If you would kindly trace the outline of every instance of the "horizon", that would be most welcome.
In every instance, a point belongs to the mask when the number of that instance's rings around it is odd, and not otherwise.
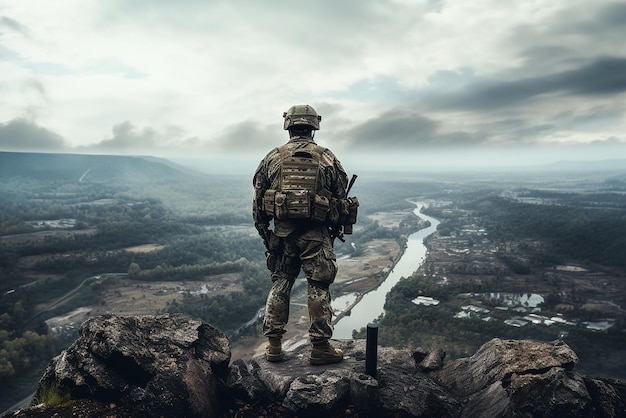
[[[422,176],[430,174],[434,176],[467,174],[468,175],[544,175],[549,173],[570,172],[578,172],[582,174],[594,172],[599,172],[615,174],[626,171],[626,158],[615,157],[604,159],[587,159],[569,160],[565,159],[542,162],[528,162],[516,164],[498,165],[480,165],[434,166],[389,164],[377,165],[368,160],[348,159],[349,165],[343,164],[348,174],[371,174],[378,175],[413,174]],[[98,154],[82,152],[50,152],[28,151],[8,151],[0,149],[0,153],[15,154],[64,155],[107,157],[123,157],[138,158],[168,162],[192,170],[207,174],[243,176],[252,176],[259,162],[249,158],[239,158],[227,157],[223,158],[201,157],[173,157],[143,154]]]
[[[0,3],[0,69],[3,75],[0,92],[0,146],[1,150],[132,155],[142,154],[171,158],[207,157],[258,162],[270,149],[286,141],[281,114],[294,104],[309,103],[323,116],[316,142],[333,150],[346,167],[377,164],[389,168],[423,167],[428,170],[546,164],[558,160],[603,160],[626,154],[626,4],[605,0],[595,2],[558,0],[544,5],[529,0],[510,3],[487,0],[479,2],[448,1],[318,2],[303,14],[300,10],[250,1],[239,3],[198,1],[138,3],[61,0],[51,4],[27,0]],[[316,21],[325,21],[323,30],[314,26]]]

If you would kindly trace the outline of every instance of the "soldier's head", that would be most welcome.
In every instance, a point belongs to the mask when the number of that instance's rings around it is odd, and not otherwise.
[[[321,118],[312,106],[308,105],[295,105],[290,107],[287,111],[283,113],[284,123],[284,129],[289,131],[290,137],[297,136],[313,136],[313,131],[318,130]]]

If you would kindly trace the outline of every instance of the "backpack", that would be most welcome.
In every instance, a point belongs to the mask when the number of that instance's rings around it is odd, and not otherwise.
[[[352,233],[352,224],[356,223],[358,201],[356,197],[341,199],[334,198],[329,190],[321,187],[322,153],[323,148],[315,145],[294,149],[288,145],[277,148],[280,155],[280,168],[275,189],[266,189],[263,199],[263,210],[279,221],[292,220],[309,220],[319,223],[327,223],[333,225],[344,225],[345,233]]]
[[[330,192],[320,187],[320,175],[322,155],[317,146],[293,149],[289,146],[278,147],[280,158],[280,168],[275,189],[267,189],[263,198],[263,210],[278,220],[286,220],[309,219],[315,222],[325,222],[330,208]]]

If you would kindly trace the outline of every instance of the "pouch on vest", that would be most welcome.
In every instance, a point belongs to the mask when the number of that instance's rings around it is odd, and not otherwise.
[[[311,199],[308,190],[291,190],[284,193],[286,197],[284,207],[286,207],[286,216],[284,219],[311,219]]]
[[[348,215],[347,213],[345,224],[348,225],[352,225],[356,223],[357,219],[359,203],[357,197],[350,197],[346,200],[348,200]]]
[[[311,200],[307,190],[292,190],[283,192],[272,189],[267,189],[263,196],[263,210],[268,214],[278,220],[299,219],[309,219],[311,216]]]
[[[265,191],[265,192],[262,199],[263,211],[269,215],[274,216],[275,216],[275,212],[274,208],[275,202],[275,198],[276,190],[270,189],[269,189]]]
[[[344,234],[352,234],[352,225],[356,223],[357,219],[359,203],[358,199],[355,196],[343,199],[334,199],[334,210],[337,214],[333,214],[331,209],[331,214],[335,215],[338,219],[336,224],[344,226],[343,230]]]
[[[330,210],[330,203],[328,198],[320,195],[316,195],[313,203],[311,215],[311,219],[312,221],[321,223],[326,221]]]

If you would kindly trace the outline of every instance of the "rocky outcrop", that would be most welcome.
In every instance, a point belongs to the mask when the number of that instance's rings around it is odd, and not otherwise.
[[[284,416],[421,417],[626,417],[626,385],[616,381],[586,377],[576,371],[577,356],[564,342],[545,343],[494,339],[484,345],[471,357],[446,362],[444,350],[413,350],[378,347],[378,365],[375,377],[365,374],[365,340],[333,342],[344,350],[345,358],[342,363],[326,366],[309,366],[308,360],[309,349],[305,344],[288,353],[284,362],[271,364],[261,357],[245,361],[239,359],[230,363],[230,352],[225,335],[209,325],[178,315],[131,317],[102,316],[83,323],[78,340],[52,362],[42,378],[36,400],[43,401],[51,388],[73,399],[62,406],[39,405],[11,414],[16,417],[70,416],[93,417],[107,416],[228,417]]]
[[[184,416],[216,416],[219,412],[219,397],[228,373],[230,354],[228,339],[222,332],[211,326],[180,315],[121,317],[108,315],[88,320],[81,327],[78,339],[49,365],[41,380],[35,401],[45,401],[51,390],[74,399],[92,399],[108,405],[119,405],[132,412],[136,416],[165,417]]]
[[[546,343],[524,340],[506,340],[494,339],[483,345],[472,357],[451,361],[441,369],[428,375],[445,387],[464,403],[462,417],[524,417],[528,416],[541,417],[626,417],[626,388],[623,384],[585,377],[575,371],[578,358],[568,345],[561,341]]]

